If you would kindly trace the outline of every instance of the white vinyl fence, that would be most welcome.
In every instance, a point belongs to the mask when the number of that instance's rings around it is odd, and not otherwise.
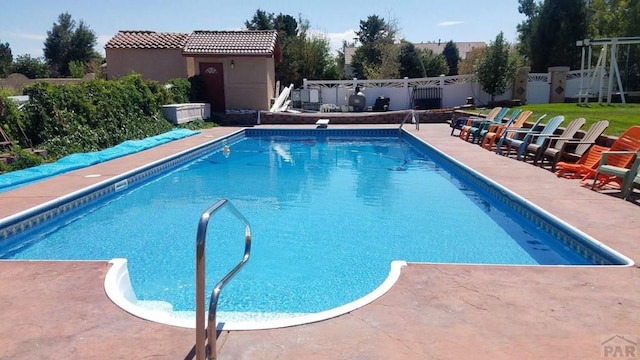
[[[399,110],[411,108],[412,93],[415,87],[437,87],[442,89],[442,107],[446,108],[464,105],[469,97],[473,98],[476,105],[485,105],[491,100],[491,96],[483,91],[481,85],[475,80],[473,75],[459,75],[457,76],[443,76],[427,78],[376,80],[310,80],[304,79],[302,91],[312,91],[320,104],[331,104],[339,107],[348,105],[349,96],[353,94],[357,85],[366,98],[366,107],[372,107],[379,96],[390,98],[389,110]],[[551,77],[549,73],[530,73],[528,77],[526,102],[529,104],[548,103]],[[569,97],[576,97],[581,90],[580,77],[581,71],[570,71],[567,76],[565,95]],[[510,87],[504,94],[496,96],[495,100],[509,100],[515,98],[512,94],[512,90]],[[582,87],[585,92],[595,93],[598,89],[585,89],[589,84],[589,77],[585,70]]]

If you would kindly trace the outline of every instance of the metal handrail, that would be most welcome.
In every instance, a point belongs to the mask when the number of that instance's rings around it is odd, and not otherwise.
[[[217,359],[217,354],[216,347],[217,333],[216,316],[218,299],[222,289],[226,284],[246,263],[249,259],[251,246],[251,229],[249,224],[245,217],[226,199],[221,199],[208,209],[201,215],[197,231],[196,248],[196,360],[210,359]],[[217,211],[226,205],[229,209],[245,226],[245,248],[242,260],[226,275],[217,283],[212,292],[209,306],[208,323],[206,328],[204,322],[205,312],[204,308],[205,278],[205,256],[206,234],[210,218]]]
[[[412,121],[412,123],[415,123],[416,125],[416,130],[420,131],[419,130],[419,114],[417,117],[414,110],[410,110],[407,114],[403,119],[398,129],[399,133],[400,133],[403,126],[409,117],[411,117]]]

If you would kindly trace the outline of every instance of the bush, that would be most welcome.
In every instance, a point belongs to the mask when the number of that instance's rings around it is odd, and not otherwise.
[[[161,113],[161,108],[167,95],[165,87],[155,82],[144,82],[140,75],[128,75],[116,81],[96,80],[76,84],[60,85],[53,85],[41,82],[26,88],[24,93],[30,96],[30,100],[23,109],[26,135],[30,138],[34,146],[43,146],[52,158],[56,158],[77,152],[97,151],[114,146],[126,140],[139,139],[160,134],[171,129],[171,124],[164,119]]]
[[[42,164],[44,161],[42,157],[38,155],[25,150],[18,146],[14,146],[11,153],[15,156],[15,160],[9,164],[8,163],[9,171],[13,171],[28,168]]]
[[[196,75],[189,78],[188,80],[191,85],[190,100],[192,102],[205,102],[205,90],[204,82],[201,75]]]
[[[23,135],[22,129],[25,129],[22,120],[22,114],[15,103],[15,102],[4,96],[0,96],[0,125],[11,141],[16,141],[21,146],[26,147],[30,147]]]
[[[176,78],[168,81],[166,85],[170,85],[167,91],[169,96],[167,103],[169,104],[186,103],[190,102],[191,94],[191,84],[188,79],[180,78]]]

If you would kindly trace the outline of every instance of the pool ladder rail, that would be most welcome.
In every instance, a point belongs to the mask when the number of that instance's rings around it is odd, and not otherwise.
[[[251,247],[251,228],[246,218],[226,199],[221,199],[208,209],[203,212],[200,219],[197,231],[196,248],[196,360],[212,359],[217,359],[217,353],[216,342],[217,340],[217,324],[216,319],[217,305],[221,290],[237,273],[249,260]],[[213,214],[225,206],[245,225],[245,248],[242,260],[226,275],[217,283],[212,292],[209,304],[208,320],[205,327],[205,256],[206,234],[210,218]]]
[[[416,126],[416,130],[419,131],[419,124],[420,126],[419,119],[419,114],[415,114],[417,113],[413,110],[410,110],[405,116],[402,121],[398,129],[399,133],[401,132],[403,126],[408,119],[411,118],[411,122],[415,124]]]

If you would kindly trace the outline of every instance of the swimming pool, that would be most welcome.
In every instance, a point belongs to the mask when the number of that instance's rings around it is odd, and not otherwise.
[[[128,270],[137,299],[162,309],[170,302],[175,310],[188,316],[193,306],[195,228],[200,213],[220,197],[229,198],[254,226],[254,251],[248,266],[225,288],[220,304],[220,311],[256,315],[272,318],[322,312],[356,300],[368,294],[386,280],[391,260],[500,264],[550,264],[554,265],[623,264],[624,259],[580,238],[580,234],[530,207],[503,189],[496,187],[408,135],[399,138],[396,130],[322,131],[249,130],[195,151],[174,170],[179,158],[167,160],[165,169],[156,171],[149,182],[138,182],[137,175],[112,183],[113,191],[103,194],[104,199],[70,211],[53,223],[54,228],[35,225],[33,230],[5,240],[4,258],[57,258],[64,248],[73,250],[66,259],[91,259],[128,258]],[[208,290],[237,261],[242,252],[243,229],[228,213],[212,219],[207,257],[226,260],[213,265],[209,259]],[[227,157],[220,150],[225,143],[232,149]],[[112,250],[106,247],[115,239],[120,240]]]

